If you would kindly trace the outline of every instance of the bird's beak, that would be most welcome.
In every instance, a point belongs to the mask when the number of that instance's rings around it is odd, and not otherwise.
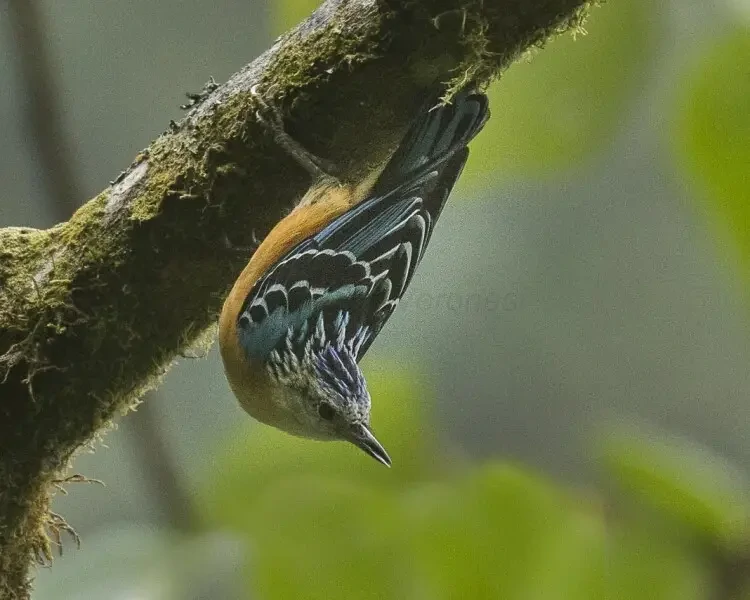
[[[391,467],[391,460],[386,451],[367,426],[359,424],[351,428],[347,437],[349,441],[361,449],[369,455],[387,467]]]

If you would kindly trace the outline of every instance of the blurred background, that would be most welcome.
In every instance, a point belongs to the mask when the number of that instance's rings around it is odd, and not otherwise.
[[[297,440],[251,422],[231,396],[214,346],[204,357],[180,359],[157,391],[74,462],[73,471],[107,484],[68,483],[53,504],[82,537],[81,549],[63,533],[64,556],[36,574],[36,599],[88,599],[405,598],[597,599],[601,598],[710,599],[750,598],[749,446],[750,418],[750,6],[749,0],[612,0],[594,11],[583,35],[566,35],[512,67],[490,91],[493,117],[472,147],[472,155],[409,293],[363,363],[373,393],[375,430],[395,461],[390,472],[350,447]],[[274,37],[309,14],[317,2],[288,0],[65,0],[7,0],[0,5],[0,226],[50,227],[103,188],[182,111],[177,107],[212,76],[220,83],[272,44]]]

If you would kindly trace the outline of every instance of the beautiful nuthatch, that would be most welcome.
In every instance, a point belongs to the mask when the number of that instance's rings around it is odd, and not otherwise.
[[[313,185],[290,214],[279,222],[257,248],[227,297],[219,322],[220,347],[228,382],[243,408],[257,420],[299,436],[323,440],[348,440],[388,467],[392,461],[370,429],[370,395],[358,363],[390,317],[411,280],[429,242],[436,221],[468,157],[467,145],[483,126],[489,115],[486,95],[465,88],[454,97],[451,104],[441,104],[436,92],[415,118],[403,140],[373,184],[355,186],[342,184],[320,167],[323,162],[306,152],[285,132],[278,113],[273,122],[266,120],[277,141],[313,175]]]

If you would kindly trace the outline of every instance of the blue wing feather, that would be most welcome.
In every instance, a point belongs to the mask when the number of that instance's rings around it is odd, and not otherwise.
[[[468,156],[467,144],[481,129],[489,114],[486,95],[463,90],[452,104],[422,111],[374,186],[371,196],[292,249],[259,281],[247,297],[239,318],[241,344],[251,357],[266,357],[290,336],[302,346],[315,329],[322,316],[325,337],[346,342],[359,361],[393,312],[410,282],[429,242],[434,226]]]

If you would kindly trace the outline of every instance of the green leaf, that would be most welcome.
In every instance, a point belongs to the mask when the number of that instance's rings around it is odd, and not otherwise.
[[[456,482],[424,486],[408,494],[405,503],[416,560],[421,572],[421,588],[429,598],[515,599],[600,598],[600,590],[596,586],[603,533],[600,522],[575,510],[567,497],[542,481],[514,467],[503,465],[489,465]]]
[[[605,597],[603,574],[606,566],[605,555],[607,548],[606,533],[603,520],[600,515],[574,510],[570,510],[561,521],[559,528],[548,531],[543,539],[543,544],[530,568],[530,575],[520,598],[542,600],[600,600]]]
[[[662,513],[674,519],[702,538],[734,549],[743,542],[748,532],[749,514],[746,482],[742,474],[719,457],[696,445],[676,438],[648,437],[633,433],[615,435],[605,442],[604,451],[605,464],[622,486],[634,492]]]
[[[673,139],[674,150],[695,181],[709,195],[710,209],[717,221],[721,237],[730,240],[730,245],[742,255],[746,277],[750,275],[750,29],[745,26],[724,36],[688,69],[677,88],[681,91],[678,98],[678,113]]]
[[[468,178],[480,173],[498,174],[502,177],[534,176],[539,173],[569,167],[598,151],[628,117],[628,108],[642,78],[645,65],[653,47],[657,22],[653,3],[646,0],[634,0],[626,2],[609,2],[593,9],[586,25],[587,35],[563,35],[548,42],[543,50],[534,53],[532,60],[515,63],[489,90],[492,118],[472,146],[472,155],[466,171]]]
[[[258,550],[255,554],[252,577],[258,596],[270,600],[296,598],[332,600],[407,598],[411,587],[410,562],[402,542],[404,525],[391,493],[368,486],[326,477],[300,476],[279,482],[265,490],[255,508],[252,527]]]
[[[708,568],[684,542],[648,523],[628,521],[615,528],[611,535],[605,574],[608,600],[700,600],[712,597],[711,578]]]

